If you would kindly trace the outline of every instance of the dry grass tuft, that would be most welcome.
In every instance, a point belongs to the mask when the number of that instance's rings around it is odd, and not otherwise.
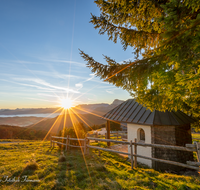
[[[66,158],[63,152],[62,152],[60,156],[58,161],[61,162],[65,162],[66,160]]]
[[[27,164],[24,170],[34,170],[38,169],[38,165],[36,161],[30,160]]]

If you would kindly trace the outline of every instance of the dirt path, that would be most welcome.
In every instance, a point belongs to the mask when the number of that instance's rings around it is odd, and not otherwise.
[[[11,143],[20,143],[18,142],[14,142],[6,141],[2,141],[4,142],[0,142],[0,144],[4,144]]]
[[[110,148],[114,150],[128,153],[128,145],[124,145],[118,144],[119,145],[114,145],[110,147]],[[128,157],[128,155],[120,154],[118,154],[124,157]]]

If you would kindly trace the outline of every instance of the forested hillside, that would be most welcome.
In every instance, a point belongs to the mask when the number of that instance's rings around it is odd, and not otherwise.
[[[43,119],[45,118],[39,117],[11,117],[7,116],[9,117],[0,117],[0,125],[7,125],[18,126],[23,127],[34,124],[42,120]]]
[[[89,126],[98,125],[105,123],[106,121],[100,117],[90,114],[81,114],[77,115],[73,114],[66,114],[66,116],[62,115],[55,118],[47,119],[45,121],[41,121],[41,122],[34,125],[31,125],[27,127],[36,130],[44,130],[48,131],[51,129],[51,132],[56,134],[65,127],[67,127],[68,128],[73,126],[73,124],[81,122],[82,124],[83,122],[85,126]],[[64,124],[65,122],[65,126]],[[52,129],[50,128],[52,127]]]
[[[43,130],[35,130],[30,128],[14,126],[4,125],[0,125],[0,139],[19,139],[36,140],[40,140],[44,139],[44,138],[48,132],[49,131]],[[49,137],[48,135],[47,139]]]

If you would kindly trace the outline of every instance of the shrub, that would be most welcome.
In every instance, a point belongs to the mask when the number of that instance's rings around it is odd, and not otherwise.
[[[58,161],[61,162],[65,162],[66,161],[66,157],[65,157],[64,153],[61,153],[61,154]]]
[[[83,124],[84,123],[77,123],[73,126],[75,127],[65,128],[64,129],[60,131],[58,136],[65,137],[67,137],[69,135],[70,138],[74,138],[81,139],[85,138],[86,134],[86,129]],[[78,147],[79,143],[77,140],[70,140],[70,144],[73,145],[77,145]],[[58,144],[58,145],[60,148],[63,147],[62,145]],[[63,140],[58,140],[61,142],[63,142]]]
[[[24,170],[34,170],[38,169],[38,165],[36,161],[32,160],[30,160],[27,164]]]

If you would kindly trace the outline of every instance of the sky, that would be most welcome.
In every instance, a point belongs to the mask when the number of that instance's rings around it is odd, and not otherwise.
[[[106,63],[102,55],[106,55],[114,59],[118,62],[126,60],[133,59],[133,49],[128,48],[125,52],[120,42],[116,43],[109,41],[107,35],[99,35],[93,24],[89,23],[92,14],[99,16],[100,12],[93,0],[61,0],[57,1],[53,0],[0,0],[0,21],[1,25],[0,46],[0,109],[33,108],[37,108],[58,107],[61,99],[68,97],[74,100],[74,105],[82,104],[105,103],[112,103],[114,99],[126,100],[131,98],[128,92],[113,85],[103,81],[96,77],[86,65],[86,63],[80,55],[78,48],[91,56],[97,61],[102,63]]]

